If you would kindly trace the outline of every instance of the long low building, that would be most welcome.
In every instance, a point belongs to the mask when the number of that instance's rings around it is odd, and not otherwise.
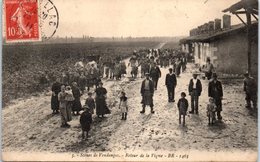
[[[209,57],[216,68],[216,71],[226,74],[242,74],[247,71],[247,48],[248,44],[247,37],[247,30],[245,24],[239,24],[223,29],[216,32],[210,32],[202,34],[197,35],[193,35],[184,39],[180,40],[182,47],[183,52],[189,53],[193,55],[195,63],[201,66],[206,64],[206,59]],[[251,37],[252,41],[251,52],[252,52],[251,56],[252,74],[256,75],[258,68],[258,23],[253,21],[252,28],[252,33]]]

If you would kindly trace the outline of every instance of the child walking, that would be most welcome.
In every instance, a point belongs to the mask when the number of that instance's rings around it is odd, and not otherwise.
[[[80,122],[82,130],[82,138],[83,140],[87,140],[88,138],[88,132],[90,131],[92,120],[92,113],[91,115],[90,110],[88,106],[86,105],[84,106],[83,107],[84,111],[81,115],[80,118]],[[86,133],[86,137],[85,135]]]
[[[207,105],[207,109],[208,123],[209,125],[214,124],[215,118],[215,112],[217,107],[215,103],[213,98],[211,96],[209,99],[209,103]]]
[[[127,98],[125,92],[122,91],[121,94],[120,98],[119,109],[121,109],[122,116],[121,120],[126,120],[127,118],[128,107],[127,102]]]
[[[92,114],[94,114],[95,104],[94,98],[92,98],[92,93],[90,92],[88,92],[88,97],[85,102],[85,106],[86,105],[89,107],[91,115]]]
[[[186,95],[183,91],[181,94],[181,98],[179,100],[177,104],[179,112],[179,124],[181,124],[181,116],[183,116],[183,126],[185,126],[185,117],[187,113],[188,107],[188,100],[184,97],[186,97]]]

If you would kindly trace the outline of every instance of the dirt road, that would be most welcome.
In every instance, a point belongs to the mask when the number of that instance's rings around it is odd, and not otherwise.
[[[166,88],[164,84],[167,69],[162,68],[162,77],[159,81],[158,88],[154,95],[155,114],[151,114],[148,106],[145,114],[140,114],[141,107],[140,100],[141,102],[140,88],[142,79],[138,77],[136,81],[131,81],[126,77],[120,81],[104,80],[104,85],[108,90],[108,105],[112,113],[102,120],[98,119],[94,114],[94,122],[90,133],[90,137],[88,141],[81,141],[81,131],[79,123],[79,116],[73,116],[70,129],[60,128],[60,115],[51,115],[50,103],[51,93],[43,94],[39,96],[34,96],[26,100],[21,99],[14,102],[3,110],[3,129],[2,140],[3,151],[30,151],[43,152],[41,151],[54,152],[107,151],[135,151],[140,150],[149,151],[168,150],[166,151],[187,150],[219,151],[232,150],[238,150],[242,151],[247,150],[257,151],[257,120],[256,116],[249,114],[248,110],[244,108],[244,95],[242,89],[242,80],[235,80],[223,81],[224,90],[223,111],[223,122],[212,126],[207,126],[206,109],[206,103],[208,102],[207,91],[207,87],[208,81],[202,80],[203,90],[200,100],[199,115],[191,115],[186,119],[187,126],[183,127],[178,124],[178,115],[176,103],[168,103]],[[128,118],[125,122],[120,120],[121,116],[118,106],[118,96],[121,89],[124,89],[129,99],[129,112]],[[188,65],[188,70],[178,78],[178,82],[175,100],[179,99],[181,91],[187,92],[188,83],[192,73],[193,65]],[[81,98],[83,104],[86,95]]]

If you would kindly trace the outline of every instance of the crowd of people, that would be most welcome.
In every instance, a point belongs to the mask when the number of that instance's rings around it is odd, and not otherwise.
[[[61,113],[61,127],[69,128],[70,126],[67,122],[71,121],[72,119],[71,115],[80,115],[80,111],[85,110],[81,113],[80,122],[82,129],[82,137],[87,139],[92,121],[92,115],[96,112],[97,117],[102,119],[107,114],[111,113],[109,108],[106,103],[107,91],[101,80],[106,78],[120,80],[126,73],[127,66],[123,60],[119,58],[106,60],[101,58],[97,62],[85,60],[78,62],[67,72],[63,72],[61,78],[58,78],[52,86],[52,90],[51,107],[54,114]],[[177,50],[172,50],[166,49],[162,50],[156,49],[146,50],[134,51],[128,65],[131,69],[131,76],[134,80],[138,75],[138,70],[140,67],[140,78],[146,77],[142,82],[140,91],[142,100],[141,102],[142,106],[140,113],[145,113],[146,106],[150,106],[151,111],[149,112],[154,113],[154,108],[153,99],[154,93],[157,89],[158,81],[162,74],[160,68],[169,68],[169,72],[166,76],[165,80],[165,84],[167,88],[168,96],[168,103],[175,102],[175,89],[177,85],[177,81],[180,74],[186,70],[187,58],[185,54]],[[213,71],[214,65],[210,63],[210,59],[207,59],[207,65],[203,69],[208,80],[210,80],[208,84],[208,92],[209,102],[205,107],[207,111],[208,120],[210,125],[215,123],[217,120],[222,121],[222,107],[223,91],[222,84],[218,79],[217,74]],[[202,83],[197,76],[201,73],[194,72],[188,86],[188,93],[190,96],[190,114],[199,114],[199,98],[202,92]],[[257,86],[253,78],[251,78],[247,73],[244,83],[245,84],[244,89],[246,93],[246,98],[247,104],[249,107],[252,100],[254,108],[256,108],[256,94],[255,87]],[[182,91],[180,100],[178,100],[177,105],[179,112],[179,123],[185,125],[185,117],[188,111],[189,102],[186,98],[186,93]],[[127,101],[129,100],[124,91],[122,91],[120,95],[119,109],[121,110],[122,116],[121,120],[126,120],[128,113],[128,106]],[[83,107],[81,104],[81,97],[86,91],[86,87],[88,96]],[[95,87],[93,92],[89,91],[91,86]],[[88,135],[84,135],[86,131]]]

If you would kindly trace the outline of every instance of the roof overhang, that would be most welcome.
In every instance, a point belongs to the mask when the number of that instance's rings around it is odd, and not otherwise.
[[[259,11],[258,10],[258,0],[242,0],[234,4],[228,8],[222,11],[225,12],[230,12],[234,14],[237,11],[241,9],[251,9]]]

